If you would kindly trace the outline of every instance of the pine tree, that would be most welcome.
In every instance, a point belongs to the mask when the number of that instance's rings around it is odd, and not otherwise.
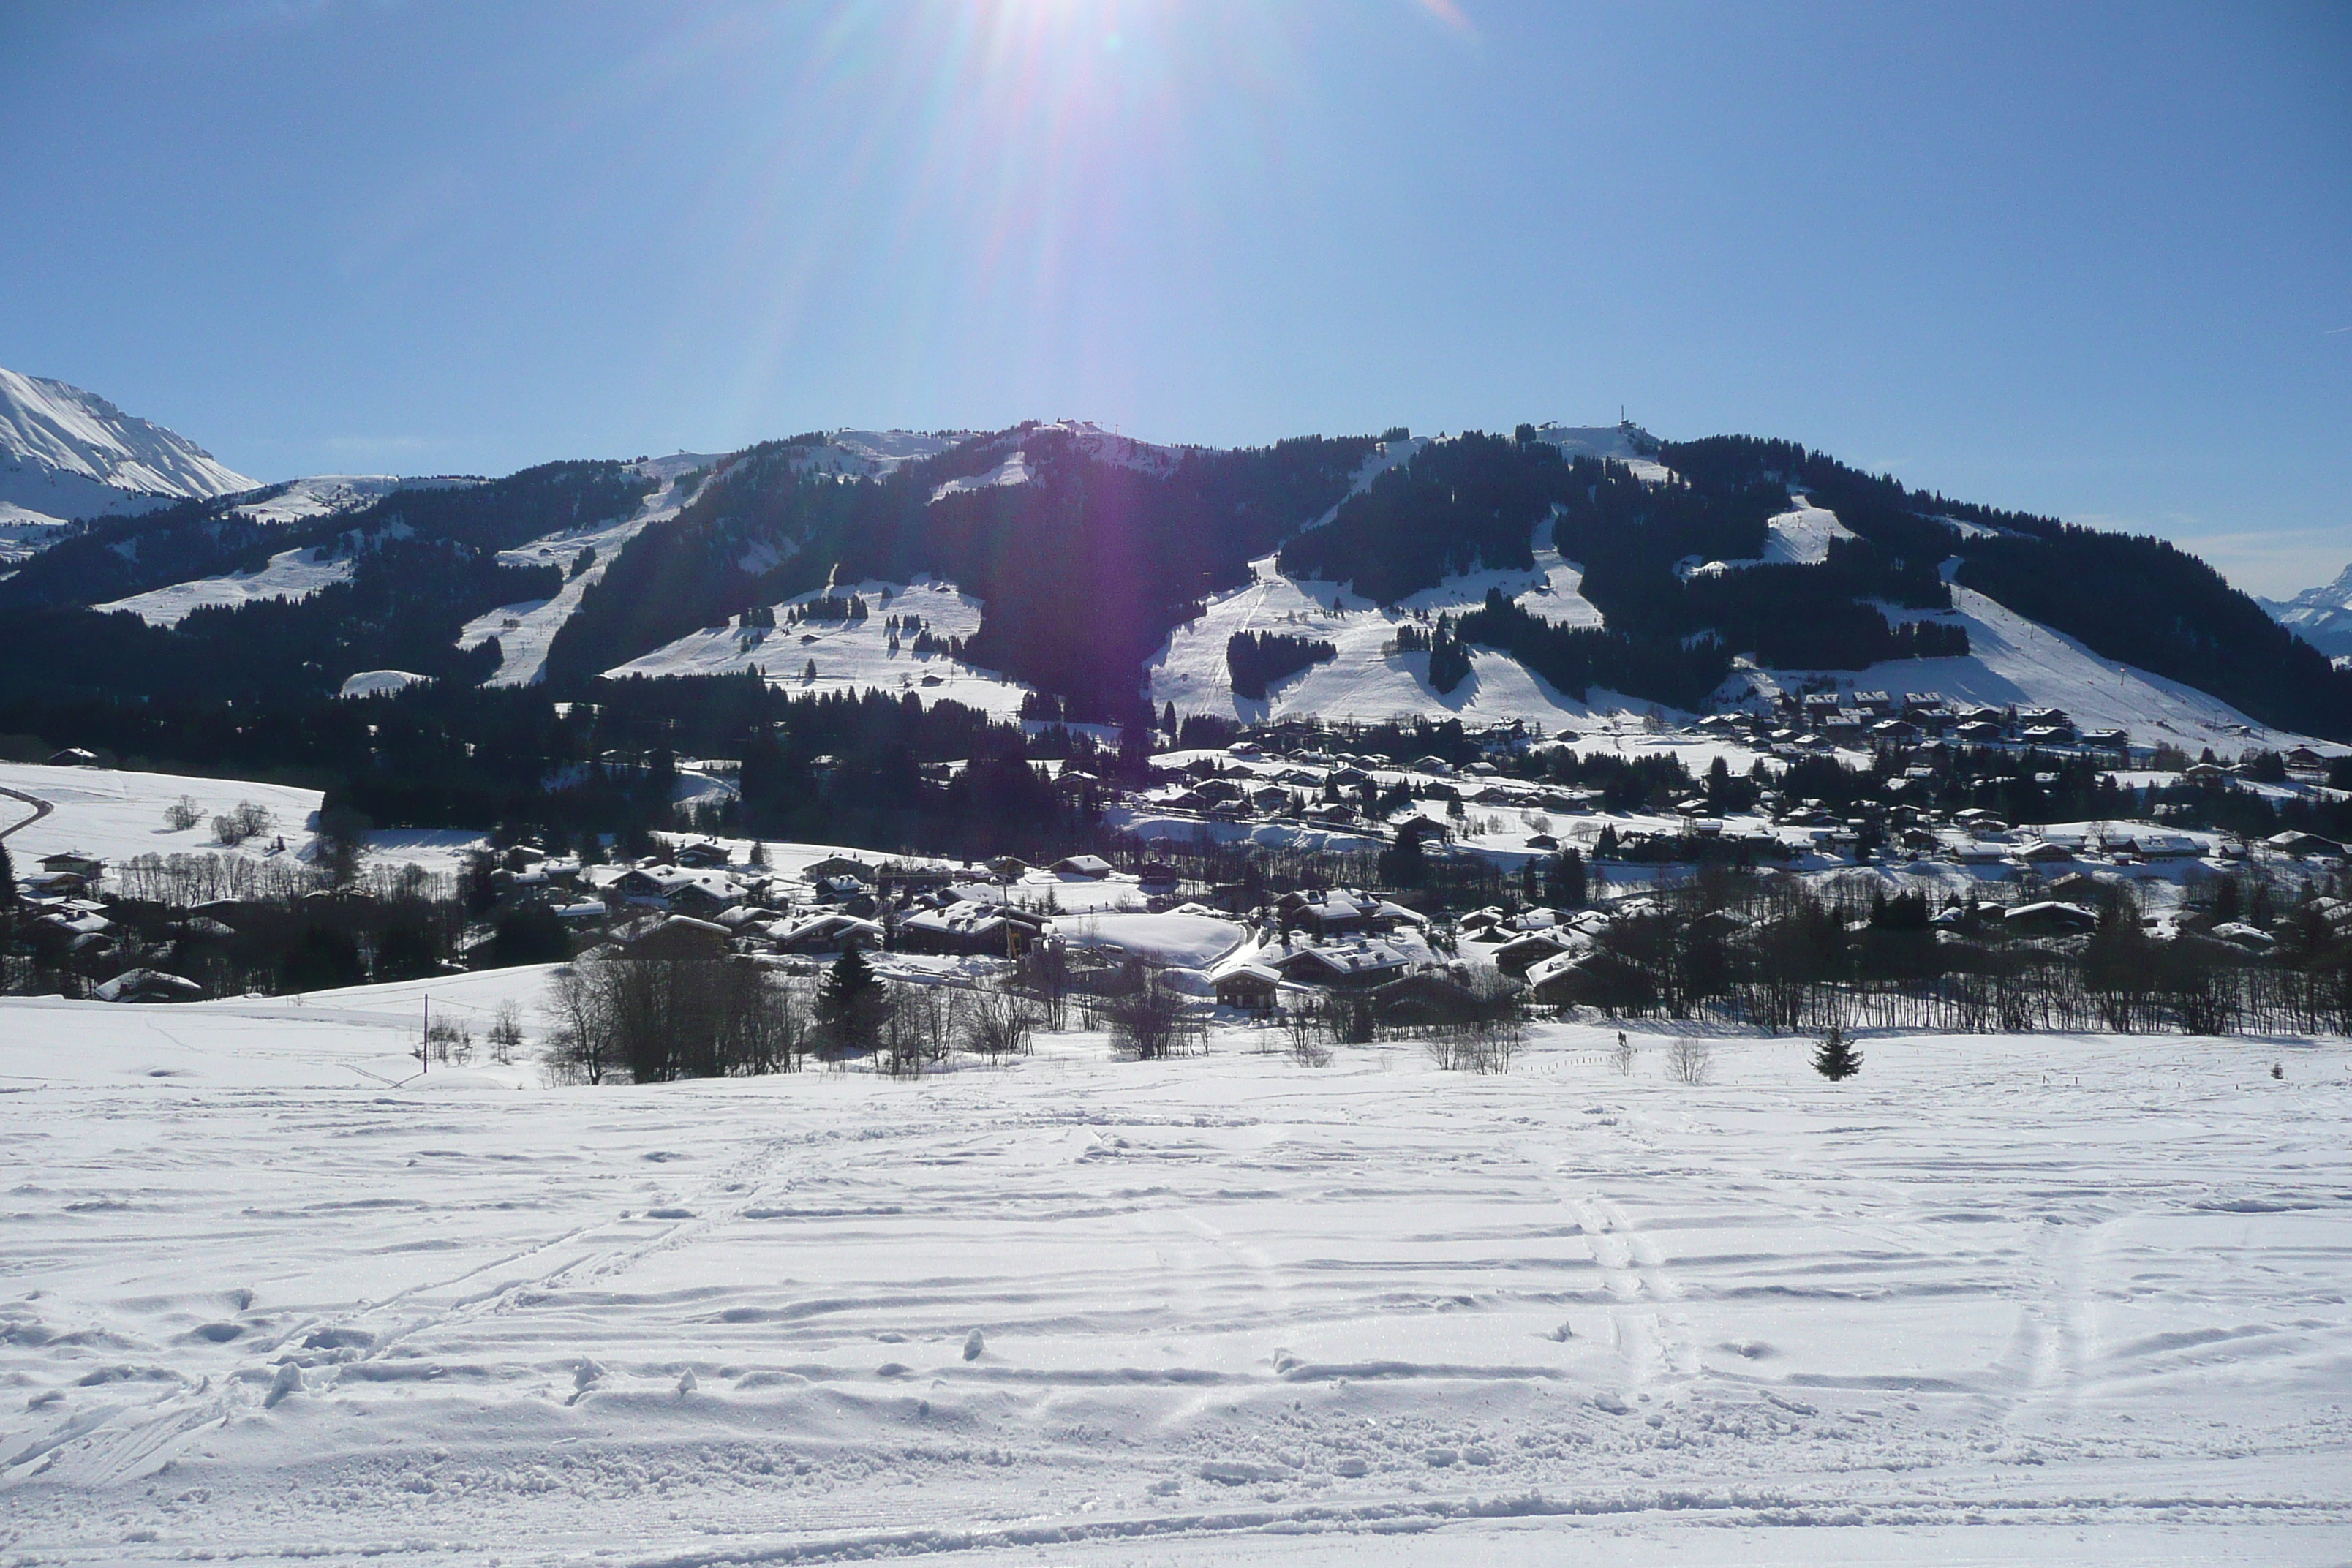
[[[870,1046],[879,1027],[884,1003],[883,984],[854,943],[841,956],[820,986],[816,1001],[817,1018],[832,1032],[837,1047],[844,1049]]]
[[[17,900],[17,891],[13,867],[5,840],[0,840],[0,910],[14,909]]]
[[[1863,1064],[1863,1057],[1853,1046],[1841,1026],[1832,1025],[1822,1038],[1813,1058],[1814,1069],[1831,1081],[1841,1081],[1858,1073]]]
[[[749,853],[748,865],[762,868],[768,868],[769,862],[764,842],[755,840]]]

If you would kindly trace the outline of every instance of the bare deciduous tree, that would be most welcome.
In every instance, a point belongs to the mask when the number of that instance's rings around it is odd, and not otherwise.
[[[1667,1054],[1669,1073],[1680,1082],[1693,1086],[1704,1084],[1712,1072],[1712,1047],[1706,1041],[1685,1037],[1676,1038]]]
[[[970,1050],[1000,1063],[1027,1049],[1036,1019],[1028,1001],[1008,991],[992,988],[974,993],[962,1013],[963,1037]]]
[[[1130,960],[1125,978],[1132,984],[1122,987],[1123,994],[1104,999],[1098,1009],[1108,1021],[1115,1046],[1139,1060],[1158,1059],[1191,1052],[1197,1041],[1200,1031],[1183,997],[1169,986],[1159,973]]]

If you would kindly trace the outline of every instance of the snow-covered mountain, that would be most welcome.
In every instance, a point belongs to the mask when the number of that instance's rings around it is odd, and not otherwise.
[[[2258,600],[2273,617],[2297,633],[2321,651],[2337,657],[2352,656],[2352,565],[2348,565],[2332,583],[2309,589],[2285,601]]]
[[[166,501],[230,494],[257,488],[257,481],[226,468],[202,448],[168,428],[125,413],[104,398],[64,383],[0,369],[0,521],[32,523],[138,512]]]

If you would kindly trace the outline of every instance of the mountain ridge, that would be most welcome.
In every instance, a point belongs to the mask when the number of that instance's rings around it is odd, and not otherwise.
[[[605,676],[732,668],[807,679],[822,639],[853,650],[847,584],[931,585],[970,609],[931,626],[909,609],[877,613],[875,643],[826,679],[896,670],[909,697],[947,690],[889,662],[917,646],[1002,686],[987,703],[1122,722],[1173,702],[1234,711],[1195,648],[1181,682],[1162,678],[1180,635],[1270,574],[1357,598],[1383,620],[1339,638],[1358,658],[1407,661],[1418,674],[1346,688],[1451,711],[1474,647],[1524,668],[1544,704],[1702,711],[1786,680],[1852,673],[1898,685],[1913,661],[1969,659],[1970,634],[1996,633],[2011,673],[1949,666],[1977,693],[2013,688],[2020,642],[2043,627],[2169,712],[2176,684],[2218,699],[2216,737],[2243,719],[2282,732],[2352,739],[2352,679],[2198,559],[2159,540],[2110,534],[1908,489],[1791,442],[1738,436],[1665,442],[1635,426],[1521,425],[1509,435],[1302,437],[1243,449],[1154,445],[1071,419],[988,431],[818,431],[709,457],[550,463],[499,479],[308,481],[181,500],[142,517],[100,520],[0,578],[0,607],[51,615],[67,642],[104,643],[72,616],[139,616],[151,666],[113,648],[74,675],[104,689],[198,685],[213,671],[334,691],[365,650],[402,649],[401,668],[576,696]],[[322,622],[362,605],[375,620],[350,631]],[[787,647],[777,613],[815,623]],[[1454,590],[1500,572],[1508,593]],[[265,651],[281,642],[310,656],[290,663]],[[185,483],[239,479],[215,465]]]

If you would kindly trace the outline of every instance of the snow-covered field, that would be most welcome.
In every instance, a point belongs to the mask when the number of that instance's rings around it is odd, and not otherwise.
[[[38,818],[22,801],[0,795],[0,828],[25,822],[6,841],[20,877],[33,874],[42,856],[69,852],[95,857],[113,867],[139,856],[218,855],[268,860],[282,836],[288,858],[307,861],[314,852],[314,818],[322,799],[320,790],[263,783],[93,768],[0,763],[0,786],[47,802],[54,809]],[[366,835],[370,864],[396,868],[414,863],[435,874],[461,870],[467,851],[487,842],[484,836],[460,829],[377,829]],[[273,821],[266,832],[232,847],[217,843],[211,822],[248,800],[266,808]],[[196,802],[199,825],[183,831],[169,828],[163,814],[184,795]]]
[[[2347,1053],[2342,1043],[1996,1037],[1867,1039],[1863,1077],[1828,1086],[1789,1040],[1717,1040],[1709,1083],[1675,1082],[1654,1035],[1620,1077],[1603,1028],[1547,1026],[1508,1077],[1439,1074],[1410,1046],[1342,1048],[1327,1069],[1298,1068],[1229,1028],[1205,1058],[1121,1064],[1089,1036],[1048,1037],[1034,1059],[898,1083],[851,1073],[641,1088],[544,1089],[525,1066],[410,1074],[423,986],[166,1008],[0,1001],[0,1156],[7,1194],[0,1328],[0,1547],[21,1564],[162,1561],[712,1563],[936,1554],[978,1563],[2340,1563],[2352,1553]],[[543,981],[526,969],[434,984],[436,1010],[477,1020]]]
[[[54,810],[14,833],[7,841],[20,875],[30,875],[42,856],[68,852],[92,856],[111,863],[147,854],[215,853],[261,855],[282,833],[291,852],[310,843],[311,818],[320,805],[320,791],[292,786],[93,768],[0,763],[0,786],[48,802]],[[268,833],[232,850],[216,843],[209,823],[247,801],[261,805],[274,819]],[[184,796],[195,801],[202,816],[197,826],[173,831],[163,820],[165,808]],[[18,800],[0,798],[0,828],[32,816],[32,812]]]

